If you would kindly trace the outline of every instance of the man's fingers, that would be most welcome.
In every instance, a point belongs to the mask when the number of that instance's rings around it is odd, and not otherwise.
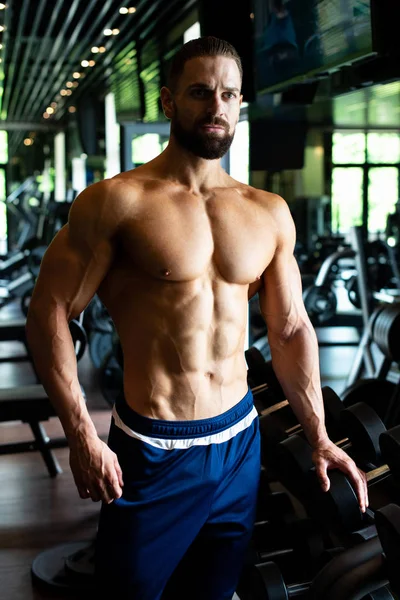
[[[123,474],[117,458],[115,460],[115,468],[118,478],[119,484],[122,488],[124,484],[123,481]]]
[[[108,504],[114,500],[122,496],[122,490],[119,483],[119,479],[115,478],[116,479],[112,480],[105,481],[102,487],[102,500]]]
[[[327,472],[327,467],[326,463],[319,462],[316,466],[316,473],[322,489],[325,493],[326,492],[330,489],[330,481]]]
[[[349,464],[346,464],[346,472],[351,480],[358,499],[361,510],[365,512],[368,505],[368,489],[367,482],[365,474],[356,467],[353,462]]]
[[[86,499],[90,498],[90,494],[88,489],[80,487],[78,487],[78,491],[79,495],[82,499]]]

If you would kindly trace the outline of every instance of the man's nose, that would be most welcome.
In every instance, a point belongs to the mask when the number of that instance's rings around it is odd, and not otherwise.
[[[213,94],[210,99],[210,101],[207,109],[207,113],[212,115],[215,116],[220,116],[224,114],[224,108],[223,103],[221,97],[217,94]]]

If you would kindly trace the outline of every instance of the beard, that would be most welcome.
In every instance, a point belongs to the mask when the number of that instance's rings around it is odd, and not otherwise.
[[[228,125],[223,120],[216,117],[207,117],[195,124],[191,130],[185,129],[180,121],[176,110],[175,117],[171,122],[171,131],[179,145],[186,150],[201,158],[209,160],[220,159],[227,153],[233,141],[234,135],[229,133]],[[211,125],[220,126],[224,128],[225,133],[208,132],[201,129],[201,125]]]

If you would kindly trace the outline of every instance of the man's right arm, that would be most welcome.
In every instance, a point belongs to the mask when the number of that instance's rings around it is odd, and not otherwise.
[[[79,462],[86,452],[87,460],[83,465],[71,465],[80,495],[96,500],[103,497],[102,482],[93,482],[93,472],[82,477],[78,474],[93,460],[92,451],[97,455],[105,451],[89,415],[79,384],[75,352],[68,325],[69,321],[79,315],[92,298],[108,271],[114,258],[115,238],[121,218],[118,199],[120,184],[109,180],[89,187],[80,194],[71,207],[68,224],[58,232],[45,254],[29,307],[26,327],[27,339],[38,375],[60,419],[72,452]],[[122,482],[118,469],[110,475],[117,490],[116,476]],[[102,469],[104,464],[98,464],[98,470]]]

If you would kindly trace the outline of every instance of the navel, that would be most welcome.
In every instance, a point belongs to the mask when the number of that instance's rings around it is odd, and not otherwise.
[[[161,269],[161,274],[166,277],[170,276],[171,275],[171,271],[168,269],[163,269],[162,271]]]

